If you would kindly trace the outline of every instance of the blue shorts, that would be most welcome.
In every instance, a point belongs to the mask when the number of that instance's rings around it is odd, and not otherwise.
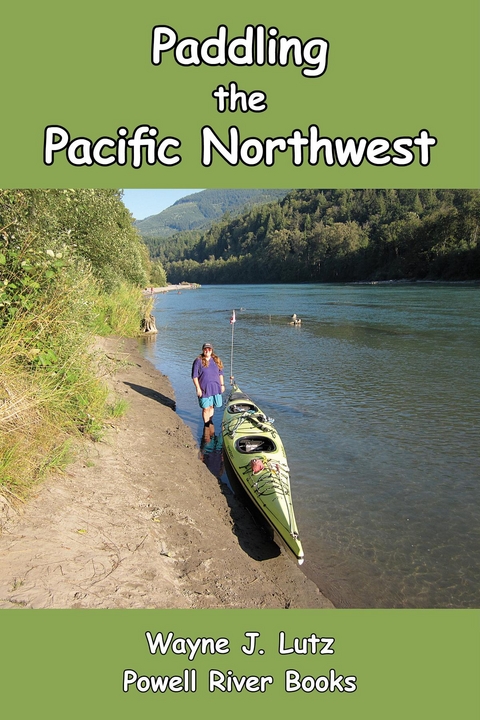
[[[221,394],[217,394],[212,396],[199,398],[198,399],[199,404],[202,409],[205,409],[211,407],[218,408],[222,407],[223,402],[223,398]]]

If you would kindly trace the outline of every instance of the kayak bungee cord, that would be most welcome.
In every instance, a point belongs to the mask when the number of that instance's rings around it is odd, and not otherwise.
[[[272,467],[273,463],[265,459],[265,464],[263,469],[259,472],[258,477],[255,482],[250,482],[251,491],[255,493],[259,499],[273,495],[291,498],[291,494],[289,482],[289,476],[285,469],[280,467],[276,468]],[[253,471],[251,462],[240,467],[246,477],[253,478],[256,473]],[[298,532],[291,531],[290,527],[277,516],[277,522],[282,525],[287,532],[295,539],[299,537]],[[292,518],[290,509],[287,505],[288,519],[291,523]],[[279,465],[277,462],[273,464]],[[272,512],[272,507],[269,511]]]
[[[228,423],[223,423],[224,431],[232,437],[244,420],[249,420],[252,424],[262,431],[271,433],[272,437],[276,437],[276,430],[269,426],[274,422],[272,418],[268,418],[261,413],[257,413],[252,410],[248,410],[231,419]]]

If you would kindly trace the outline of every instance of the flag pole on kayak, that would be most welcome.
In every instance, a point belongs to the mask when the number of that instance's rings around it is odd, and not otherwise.
[[[234,330],[236,319],[235,309],[233,309],[231,318],[230,319],[230,323],[232,328],[231,339],[231,357],[230,378],[230,382],[232,386],[234,381],[233,370],[233,357],[234,335]]]

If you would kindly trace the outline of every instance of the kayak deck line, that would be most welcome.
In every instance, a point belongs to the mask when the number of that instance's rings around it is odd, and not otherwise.
[[[236,476],[255,504],[274,531],[276,537],[296,558],[299,564],[303,563],[304,555],[296,523],[291,495],[289,468],[284,447],[277,430],[273,426],[274,420],[266,416],[250,398],[235,384],[232,389],[225,406],[222,424],[224,450],[230,465]]]

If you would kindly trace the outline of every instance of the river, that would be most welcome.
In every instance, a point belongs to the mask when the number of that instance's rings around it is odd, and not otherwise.
[[[179,416],[190,425],[200,445],[202,430],[200,413],[190,376],[191,364],[205,340],[211,342],[224,362],[227,389],[231,366],[237,383],[273,419],[286,447],[296,516],[306,555],[304,571],[338,607],[413,608],[480,607],[480,287],[460,284],[246,285],[213,286],[156,295],[154,314],[159,333],[144,340],[143,353],[172,381]],[[293,312],[302,319],[301,327],[288,324]],[[221,415],[217,410],[215,425],[219,433]],[[236,312],[236,324],[229,324],[233,308]]]

